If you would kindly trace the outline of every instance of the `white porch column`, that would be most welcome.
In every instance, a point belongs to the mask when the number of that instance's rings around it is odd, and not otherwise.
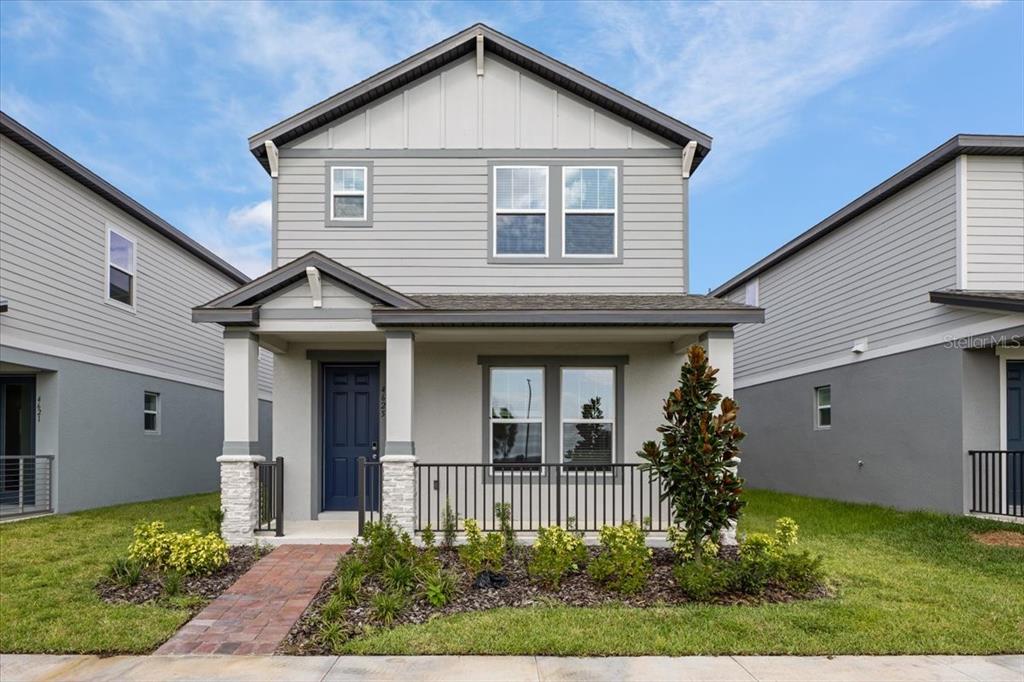
[[[224,512],[222,535],[229,544],[245,544],[253,541],[257,515],[257,476],[255,464],[265,459],[259,452],[259,431],[257,377],[259,352],[256,336],[246,330],[226,329],[224,333],[224,442],[222,454],[218,459],[221,469],[221,506]]]
[[[733,346],[734,337],[732,329],[708,331],[700,337],[700,342],[707,354],[709,364],[714,368],[718,368],[717,381],[717,392],[724,397],[735,398]],[[722,545],[737,545],[736,524],[734,521],[728,529],[724,531],[721,540]]]
[[[386,433],[384,455],[381,459],[382,469],[382,514],[391,516],[400,529],[412,534],[415,526],[416,494],[414,478],[415,448],[413,433],[414,385],[414,334],[410,331],[387,331],[386,335]]]

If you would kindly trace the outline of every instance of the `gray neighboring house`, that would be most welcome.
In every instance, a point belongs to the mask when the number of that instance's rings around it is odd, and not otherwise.
[[[713,295],[766,308],[764,325],[741,325],[736,330],[735,377],[743,424],[748,433],[742,469],[750,485],[816,496],[957,513],[979,512],[1024,516],[1021,468],[1024,460],[1024,354],[1024,136],[957,135],[716,289]]]
[[[223,443],[222,399],[223,373],[220,334],[190,322],[190,308],[194,299],[220,295],[250,281],[246,276],[7,115],[0,112],[0,452],[0,511],[4,516],[51,511],[66,512],[105,505],[216,490],[219,472],[213,460]],[[259,413],[269,447],[271,361],[267,355],[260,365],[261,397]]]

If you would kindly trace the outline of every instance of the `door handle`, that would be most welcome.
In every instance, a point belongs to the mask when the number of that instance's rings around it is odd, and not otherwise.
[[[372,452],[371,458],[375,460],[377,459],[378,451],[378,443],[375,441],[371,443],[371,454]]]

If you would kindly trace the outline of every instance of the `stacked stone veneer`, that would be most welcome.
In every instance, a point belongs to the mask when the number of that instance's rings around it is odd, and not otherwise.
[[[416,499],[414,468],[416,457],[412,455],[386,455],[381,458],[382,471],[382,514],[391,516],[394,523],[398,528],[412,535],[415,527]]]
[[[265,461],[264,457],[257,455],[222,455],[216,460],[220,463],[221,481],[221,507],[224,512],[224,518],[222,524],[222,537],[231,545],[249,544],[254,542],[254,532],[257,521],[258,485],[256,463]]]

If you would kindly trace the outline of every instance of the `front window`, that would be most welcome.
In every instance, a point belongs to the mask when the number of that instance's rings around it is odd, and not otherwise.
[[[135,241],[111,229],[108,232],[107,298],[111,301],[130,307],[134,307],[135,295]]]
[[[548,195],[548,169],[544,167],[522,166],[495,166],[494,171],[494,231],[494,256],[545,256],[547,251]]]
[[[367,217],[366,167],[332,167],[331,172],[331,220],[346,221],[365,221]]]
[[[539,367],[517,367],[513,368],[491,368],[490,373],[490,424],[491,462],[495,464],[540,464],[543,460],[544,426],[544,369]]]
[[[612,256],[616,255],[618,192],[617,168],[613,167],[564,167],[563,172],[563,256]]]
[[[144,392],[144,432],[152,434],[160,433],[160,394],[155,392]]]
[[[828,429],[831,425],[831,392],[830,385],[815,387],[815,427],[818,429]]]
[[[567,464],[596,465],[610,464],[614,461],[615,397],[615,368],[563,368],[561,386],[561,446],[563,462]]]

